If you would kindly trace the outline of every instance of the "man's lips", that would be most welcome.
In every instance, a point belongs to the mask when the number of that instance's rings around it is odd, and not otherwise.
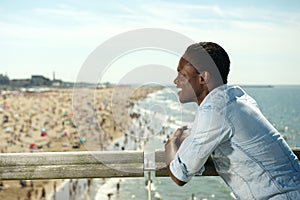
[[[178,91],[178,95],[182,93],[182,88],[177,87]]]

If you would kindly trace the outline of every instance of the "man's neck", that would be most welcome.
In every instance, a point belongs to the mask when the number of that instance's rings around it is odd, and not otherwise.
[[[203,92],[201,94],[197,99],[197,104],[200,105],[208,94],[213,90],[218,87],[223,85],[225,84],[207,84],[204,88]]]
[[[209,91],[207,86],[206,84],[203,88],[203,90],[199,96],[197,98],[197,104],[200,105],[205,98],[209,93]]]

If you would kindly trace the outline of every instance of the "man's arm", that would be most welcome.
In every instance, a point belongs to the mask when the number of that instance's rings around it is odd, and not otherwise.
[[[182,186],[186,184],[186,182],[184,182],[176,178],[172,173],[170,169],[170,164],[172,160],[174,160],[176,153],[177,152],[180,145],[187,136],[187,135],[186,131],[184,134],[184,130],[186,130],[186,127],[184,127],[177,129],[177,130],[171,138],[169,138],[169,139],[165,145],[165,153],[167,168],[169,174],[172,179],[177,185]]]

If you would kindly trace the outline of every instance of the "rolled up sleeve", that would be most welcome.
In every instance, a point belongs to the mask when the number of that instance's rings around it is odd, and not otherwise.
[[[175,158],[170,164],[170,170],[175,177],[180,180],[184,182],[189,182],[191,179],[195,174],[190,174],[185,164],[181,161],[179,157]],[[201,175],[204,171],[204,167],[205,166],[201,167],[197,174]]]
[[[174,160],[170,164],[170,170],[175,177],[180,180],[184,182],[189,182],[192,176],[202,174],[204,171],[204,165],[206,161],[211,154],[217,147],[221,143],[231,137],[231,132],[229,127],[222,112],[212,109],[209,110],[200,110],[197,115],[195,119],[194,125],[192,126],[191,135],[186,138],[181,145],[176,155]]]

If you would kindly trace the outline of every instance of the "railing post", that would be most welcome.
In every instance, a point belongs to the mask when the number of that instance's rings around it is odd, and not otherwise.
[[[148,171],[148,182],[147,180],[148,184],[148,200],[151,200],[151,181],[152,183],[151,176],[151,171]]]

